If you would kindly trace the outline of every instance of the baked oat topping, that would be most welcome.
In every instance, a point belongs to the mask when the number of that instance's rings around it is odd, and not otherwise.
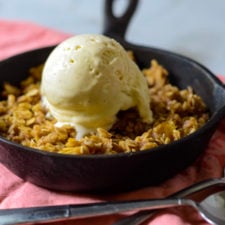
[[[3,99],[0,103],[0,135],[5,138],[23,145],[34,148],[52,152],[67,154],[109,154],[140,151],[153,148],[161,145],[170,143],[194,132],[206,123],[209,117],[206,106],[201,98],[193,92],[191,87],[181,90],[177,87],[169,83],[169,72],[155,60],[152,60],[150,67],[142,71],[148,82],[151,99],[151,107],[154,117],[153,123],[149,125],[142,122],[136,109],[135,108],[124,111],[120,111],[117,116],[117,121],[109,131],[102,128],[97,129],[97,132],[86,136],[79,140],[75,140],[76,131],[68,125],[61,127],[55,127],[56,121],[43,106],[41,102],[40,88],[42,65],[34,68],[30,69],[28,78],[21,82],[20,86],[16,87],[6,82],[1,93]]]

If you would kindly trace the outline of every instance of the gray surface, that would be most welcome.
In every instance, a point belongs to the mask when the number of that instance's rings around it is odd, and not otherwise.
[[[192,58],[203,64],[215,73],[225,75],[225,0],[141,0],[138,10],[127,33],[127,40],[135,43],[154,46],[177,52]],[[0,18],[18,20],[27,20],[35,22],[45,26],[58,29],[67,32],[75,34],[88,33],[101,33],[103,21],[103,6],[104,0],[7,0],[0,0]],[[118,0],[118,4],[116,8],[122,7],[125,0]]]

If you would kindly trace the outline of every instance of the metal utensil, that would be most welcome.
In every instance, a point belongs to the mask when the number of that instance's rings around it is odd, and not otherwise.
[[[196,184],[194,184],[173,194],[168,196],[167,198],[186,198],[191,199],[197,201],[201,201],[209,195],[215,192],[220,188],[224,186],[225,182],[225,167],[224,170],[224,174],[223,178],[219,179],[211,179],[200,182]],[[122,219],[114,223],[113,225],[139,225],[145,221],[149,219],[154,215],[155,211],[151,211],[147,210],[148,211],[141,211],[132,215]]]
[[[203,182],[193,186],[189,189],[186,189],[176,194],[176,196],[184,196],[196,194],[197,192],[201,193],[201,198],[195,201],[190,199],[175,198],[159,199],[129,201],[111,202],[98,203],[75,205],[48,206],[44,207],[36,207],[26,208],[10,209],[0,210],[0,225],[24,224],[37,222],[41,223],[42,222],[58,221],[76,218],[85,218],[95,216],[100,216],[119,213],[132,210],[147,210],[167,208],[177,206],[191,206],[197,209],[204,219],[210,223],[219,225],[225,224],[225,191],[219,192],[218,191],[225,190],[225,178],[220,179],[214,179]],[[210,204],[212,198],[217,203],[216,199],[219,199],[223,204]],[[214,194],[209,194],[209,192],[214,192]]]

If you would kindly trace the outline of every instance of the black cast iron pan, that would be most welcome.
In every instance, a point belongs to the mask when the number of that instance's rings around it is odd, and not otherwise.
[[[204,67],[191,59],[166,51],[159,49],[134,45],[127,42],[124,38],[128,24],[136,8],[138,0],[130,0],[126,12],[119,18],[115,17],[113,13],[112,6],[114,1],[108,0],[105,3],[105,15],[104,34],[112,37],[118,40],[125,48],[133,51],[140,67],[148,66],[151,59],[155,59],[161,64],[165,66],[170,73],[172,82],[181,88],[192,86],[195,92],[203,98],[209,108],[211,115],[210,120],[200,129],[196,132],[178,141],[149,150],[126,154],[125,153],[113,155],[89,155],[75,156],[52,153],[25,147],[0,137],[0,161],[14,173],[20,177],[37,185],[55,190],[70,191],[121,191],[141,187],[148,185],[155,185],[169,178],[185,168],[195,161],[198,156],[206,149],[208,143],[218,124],[225,115],[225,89],[223,84],[209,71]],[[35,50],[21,54],[0,62],[0,83],[7,81],[16,84],[25,78],[30,67],[38,65],[44,62],[51,51],[54,47],[48,47]]]

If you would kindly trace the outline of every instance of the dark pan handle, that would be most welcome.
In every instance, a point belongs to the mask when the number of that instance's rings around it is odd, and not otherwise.
[[[114,5],[116,0],[105,0],[104,19],[104,27],[103,34],[117,39],[117,38],[122,39],[124,40],[125,38],[126,31],[130,21],[137,7],[139,0],[127,0],[128,2],[127,7],[124,13],[120,16],[119,17],[115,16],[114,12],[113,11],[113,3]]]

